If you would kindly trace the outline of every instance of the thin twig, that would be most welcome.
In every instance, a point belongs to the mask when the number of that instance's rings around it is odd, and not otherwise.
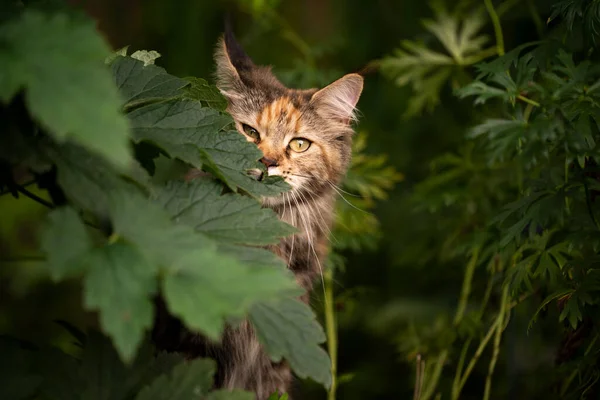
[[[491,0],[484,0],[485,5],[493,25],[495,34],[496,40],[497,51],[499,56],[503,56],[505,53],[504,46],[504,42],[502,30],[499,17],[495,10]]]
[[[417,354],[416,365],[416,371],[415,384],[413,396],[413,400],[420,400],[421,394],[423,374],[422,365],[423,362],[421,354]]]
[[[456,314],[454,320],[454,325],[458,325],[461,321],[464,315],[467,306],[468,300],[471,290],[471,286],[475,268],[479,257],[480,246],[477,246],[473,251],[470,259],[467,265],[465,270],[460,299]]]
[[[499,5],[497,9],[497,14],[500,18],[503,15],[513,7],[521,2],[521,0],[507,0],[507,1]]]
[[[331,267],[324,272],[323,277],[324,290],[325,300],[324,304],[325,320],[327,339],[327,345],[331,363],[330,367],[331,373],[331,385],[328,392],[328,400],[335,400],[336,396],[337,382],[337,330],[334,306],[333,281],[333,271]]]
[[[526,97],[522,95],[518,95],[517,98],[518,99],[533,106],[539,107],[542,105],[538,102],[533,100]]]
[[[500,345],[503,331],[505,327],[504,319],[508,316],[508,307],[509,303],[508,294],[508,284],[503,288],[499,318],[499,323],[496,329],[496,332],[494,340],[492,357],[490,361],[488,372],[486,379],[483,400],[489,400],[491,391],[492,377],[500,351]]]
[[[455,391],[452,395],[452,400],[458,400],[460,393],[477,362],[481,356],[485,348],[492,337],[498,326],[500,325],[501,320],[498,316],[490,327],[486,335],[482,340],[475,353],[471,359]]]
[[[17,191],[22,194],[31,199],[49,208],[55,208],[54,204],[46,200],[45,200],[38,196],[30,192],[24,188],[20,186],[16,186]]]

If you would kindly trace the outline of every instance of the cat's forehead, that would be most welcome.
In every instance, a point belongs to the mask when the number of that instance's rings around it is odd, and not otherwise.
[[[256,123],[257,127],[264,129],[266,134],[273,130],[280,130],[285,127],[295,131],[300,130],[300,119],[302,115],[302,111],[307,105],[307,103],[303,103],[297,99],[289,96],[282,96],[266,104],[261,108],[257,110],[256,117]]]

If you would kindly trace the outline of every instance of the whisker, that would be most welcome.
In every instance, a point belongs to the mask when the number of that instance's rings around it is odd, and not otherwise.
[[[365,197],[359,194],[355,194],[344,190],[339,186],[329,180],[326,180],[326,182],[335,187],[340,191],[346,194],[355,197],[362,198]]]
[[[346,199],[340,191],[334,186],[330,183],[328,182],[331,186],[346,203],[355,209],[362,212],[369,214],[367,211],[361,209],[354,205]]]

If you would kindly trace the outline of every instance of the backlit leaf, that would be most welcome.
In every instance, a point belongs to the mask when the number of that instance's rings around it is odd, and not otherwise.
[[[102,156],[119,167],[126,167],[131,161],[129,143],[129,128],[127,120],[119,111],[120,97],[103,60],[110,54],[110,49],[95,29],[93,23],[79,18],[73,18],[61,13],[46,15],[39,12],[27,10],[20,17],[9,22],[0,29],[0,39],[4,43],[0,52],[0,98],[7,102],[23,87],[26,95],[26,103],[30,112],[48,131],[59,142],[70,140],[80,144]]]

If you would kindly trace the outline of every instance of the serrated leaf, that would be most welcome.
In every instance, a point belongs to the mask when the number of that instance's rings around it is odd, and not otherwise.
[[[197,102],[191,100],[183,99],[148,105],[137,109],[128,114],[132,122],[134,141],[148,141],[161,148],[171,156],[182,160],[200,169],[202,162],[199,146],[205,136],[216,136],[219,131],[232,122],[230,117],[221,114],[217,111],[209,108],[204,108]]]
[[[130,57],[117,57],[111,65],[111,69],[114,80],[123,97],[125,106],[130,108],[152,99],[161,100],[183,94],[182,88],[189,84],[184,80],[169,74],[162,68],[152,65],[145,65],[143,62]]]
[[[177,365],[181,364],[183,357],[173,354],[156,354],[149,341],[145,341],[131,366],[125,366],[116,352],[109,339],[95,331],[88,334],[81,361],[71,365],[69,370],[63,370],[62,375],[55,377],[50,358],[46,371],[47,377],[45,381],[53,380],[54,393],[53,400],[82,400],[129,400],[139,393],[142,387],[158,377],[171,371]],[[71,393],[71,397],[66,396]]]
[[[141,255],[134,247],[125,243],[118,242],[94,250],[86,258],[88,269],[84,282],[84,303],[86,308],[100,311],[100,324],[104,332],[110,335],[122,359],[126,362],[130,362],[133,358],[143,339],[145,331],[151,326],[153,319],[153,308],[151,297],[156,291],[156,276],[158,269]]]
[[[82,209],[94,212],[100,216],[105,216],[108,211],[108,197],[109,193],[120,191],[133,193],[140,192],[140,186],[145,186],[147,177],[143,175],[141,169],[136,169],[136,173],[128,173],[127,180],[103,160],[79,147],[66,144],[57,149],[53,148],[47,149],[49,158],[56,164],[58,171],[58,182],[69,200]]]
[[[213,376],[216,369],[216,365],[214,361],[209,359],[198,359],[191,361],[182,363],[174,368],[171,373],[159,377],[141,391],[135,398],[137,400],[181,400],[204,399],[213,384]]]
[[[143,50],[139,50],[131,54],[131,58],[133,58],[143,62],[144,66],[153,65],[155,62],[155,60],[161,57],[161,54],[156,51],[152,50],[151,51]]]
[[[136,245],[139,252],[145,256],[151,262],[164,268],[171,267],[181,258],[186,258],[192,253],[207,251],[212,254],[216,246],[214,242],[202,234],[196,233],[188,226],[178,225],[173,222],[167,212],[150,200],[137,193],[122,191],[110,194],[110,214],[113,225],[114,235]]]
[[[99,154],[119,167],[126,167],[131,161],[129,142],[129,128],[126,118],[119,112],[120,96],[103,61],[110,53],[110,49],[95,30],[93,23],[80,18],[73,18],[61,13],[47,15],[27,9],[20,17],[5,24],[0,30],[0,38],[3,42],[0,61],[3,67],[0,71],[0,98],[7,103],[21,87],[25,89],[27,106],[32,115],[48,128],[49,133],[59,142],[72,140]]]
[[[280,238],[294,233],[296,229],[280,221],[277,216],[271,209],[263,208],[256,200],[237,194],[221,194],[224,188],[217,182],[207,178],[193,180],[189,183],[173,181],[169,183],[156,194],[156,201],[166,209],[176,222],[188,225],[212,238],[220,241],[240,244],[259,245],[275,244],[279,242]]]
[[[227,243],[219,243],[218,247],[218,251],[229,255],[237,259],[247,266],[253,267],[257,267],[288,268],[282,258],[276,255],[271,251],[261,248],[234,245]]]
[[[162,149],[173,157],[178,158],[197,168],[201,168],[210,172],[224,182],[235,192],[240,188],[252,195],[276,196],[290,188],[280,177],[268,177],[259,182],[245,172],[251,169],[262,168],[258,161],[262,156],[262,152],[253,144],[244,139],[242,135],[235,131],[220,131],[232,123],[231,118],[212,109],[202,107],[200,103],[187,99],[183,99],[154,104],[139,108],[130,113],[135,141],[149,141]]]
[[[307,305],[296,299],[290,298],[282,298],[282,299],[258,303],[251,307],[249,317],[260,341],[265,347],[272,360],[278,361],[284,358],[288,361],[291,367],[298,376],[302,378],[309,377],[327,387],[331,384],[330,362],[329,355],[318,345],[327,339],[320,325],[316,322],[314,313]]]
[[[217,135],[203,136],[199,146],[202,150],[204,169],[211,172],[225,183],[235,192],[239,188],[254,196],[276,196],[289,190],[290,186],[278,176],[269,176],[259,181],[248,175],[246,171],[262,167],[257,161],[262,157],[262,153],[256,146],[245,139],[236,131],[225,131]]]
[[[56,209],[50,212],[47,217],[47,221],[42,231],[41,242],[41,248],[47,255],[47,267],[53,280],[60,280],[71,274],[82,270],[84,266],[81,262],[81,256],[87,252],[92,248],[91,240],[81,219],[76,211],[72,208],[67,206]]]
[[[288,271],[269,267],[254,268],[243,265],[236,258],[220,253],[213,249],[203,249],[189,252],[170,267],[163,281],[163,291],[169,309],[173,314],[182,318],[190,328],[201,331],[211,338],[217,339],[222,331],[226,317],[242,317],[252,304],[286,294],[296,293],[299,288]],[[199,305],[210,305],[210,307],[203,307],[203,313],[197,312]]]
[[[192,77],[184,78],[192,84],[185,89],[186,97],[205,103],[207,106],[221,111],[225,111],[227,107],[227,101],[226,99],[215,86],[211,85],[204,79]]]

